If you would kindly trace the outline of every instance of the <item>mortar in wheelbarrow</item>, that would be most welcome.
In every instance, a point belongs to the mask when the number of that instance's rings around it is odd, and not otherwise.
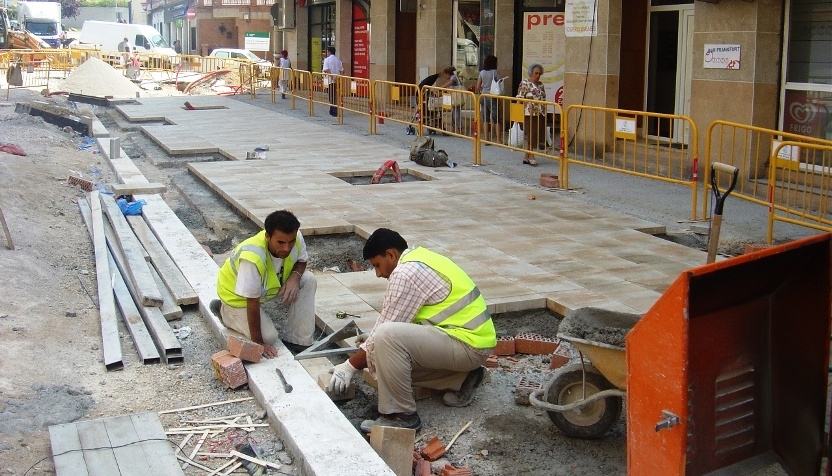
[[[621,390],[626,390],[627,384],[627,375],[625,345],[625,337],[642,316],[635,314],[612,311],[605,309],[588,307],[577,309],[567,314],[559,326],[558,338],[570,342],[608,381]]]

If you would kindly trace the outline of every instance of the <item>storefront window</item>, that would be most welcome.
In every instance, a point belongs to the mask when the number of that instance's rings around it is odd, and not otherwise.
[[[480,1],[466,2],[459,1],[457,5],[456,40],[456,64],[457,74],[467,87],[471,86],[471,81],[475,82],[479,74],[480,48]]]

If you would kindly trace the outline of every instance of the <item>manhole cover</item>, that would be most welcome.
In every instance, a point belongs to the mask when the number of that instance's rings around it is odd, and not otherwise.
[[[356,172],[333,173],[332,175],[344,181],[353,185],[371,185],[372,178],[375,172],[373,171],[362,171]],[[408,182],[429,181],[433,178],[415,171],[404,169],[401,172],[401,183]],[[388,171],[382,178],[379,183],[395,183],[394,175]]]

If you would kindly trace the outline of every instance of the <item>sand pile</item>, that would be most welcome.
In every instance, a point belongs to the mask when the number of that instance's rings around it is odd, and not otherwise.
[[[99,97],[128,98],[135,98],[137,92],[142,91],[137,85],[124,76],[123,71],[117,70],[108,64],[97,58],[90,57],[70,74],[66,79],[59,84],[58,91],[63,91],[90,96]]]

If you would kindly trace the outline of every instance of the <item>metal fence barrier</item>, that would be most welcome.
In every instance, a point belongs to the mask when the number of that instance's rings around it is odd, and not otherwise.
[[[689,188],[691,196],[691,219],[697,219],[698,191],[698,130],[695,123],[689,118],[684,116],[578,105],[572,105],[566,109],[563,123],[565,164],[561,180],[562,186],[568,186],[568,167],[573,163],[679,184]]]
[[[10,60],[6,69],[4,76],[7,88],[6,100],[9,99],[11,89],[39,87],[49,88],[49,82],[52,72],[50,64],[48,60],[34,61],[18,61]]]
[[[275,104],[277,94],[281,94],[282,99],[290,99],[290,109],[295,109],[295,86],[297,82],[296,74],[294,69],[277,67],[272,66],[269,70],[269,78],[271,85],[271,102]]]
[[[372,95],[373,101],[371,105],[375,120],[371,120],[370,134],[377,134],[377,124],[383,124],[388,120],[394,123],[405,125],[406,130],[423,135],[422,125],[420,120],[421,112],[419,105],[422,101],[422,91],[414,84],[377,80],[372,82]]]
[[[485,94],[480,94],[478,104],[478,135],[480,146],[478,157],[481,163],[482,145],[490,145],[536,156],[559,161],[559,174],[563,176],[563,162],[561,158],[561,125],[562,110],[559,104],[549,101]]]
[[[424,86],[421,91],[420,112],[421,130],[471,140],[473,147],[472,152],[474,164],[480,164],[480,156],[479,143],[477,135],[478,126],[479,106],[476,94],[467,90]]]

